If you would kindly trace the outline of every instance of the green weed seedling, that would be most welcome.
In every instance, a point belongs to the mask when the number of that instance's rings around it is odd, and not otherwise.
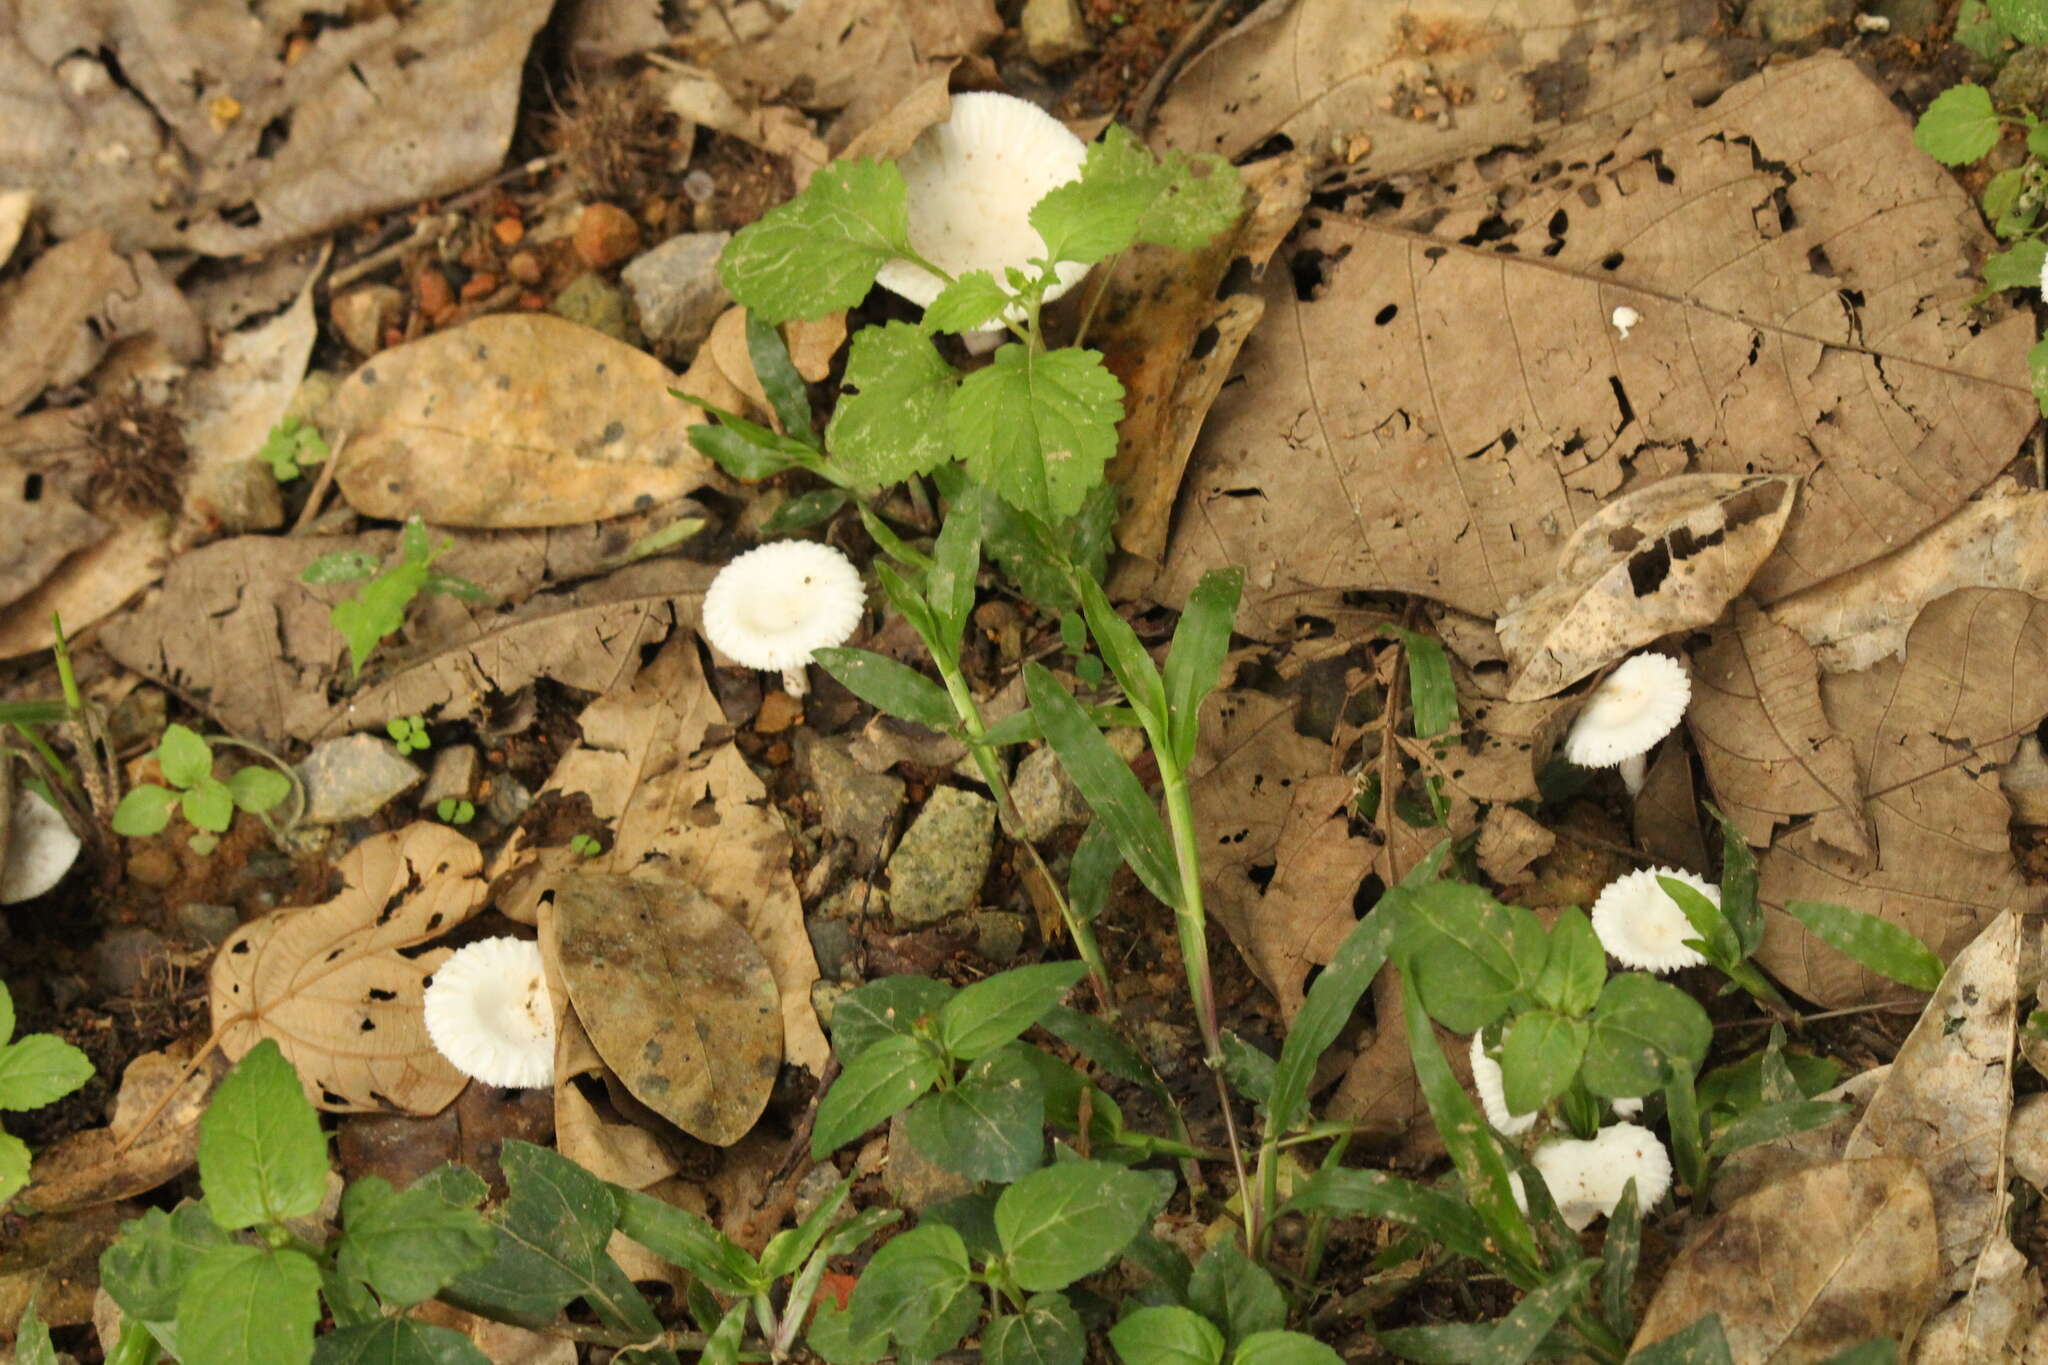
[[[595,858],[602,852],[602,845],[595,836],[585,833],[579,833],[571,837],[568,846],[570,851],[586,859]]]
[[[197,832],[188,841],[197,853],[210,853],[231,823],[237,808],[264,817],[294,790],[294,781],[281,766],[245,765],[223,780],[214,776],[214,756],[208,740],[181,724],[168,725],[154,754],[168,787],[142,782],[125,794],[110,821],[116,833],[137,838],[162,832],[175,805]]]
[[[362,589],[330,610],[330,622],[348,643],[353,677],[358,677],[374,649],[401,629],[409,606],[421,593],[445,593],[471,602],[488,600],[488,595],[474,584],[457,576],[432,572],[432,565],[454,542],[446,540],[434,546],[423,520],[416,516],[409,519],[402,531],[399,560],[381,572],[378,560],[360,551],[343,551],[317,558],[300,576],[308,584],[364,583]]]
[[[307,465],[319,464],[327,459],[330,453],[329,447],[317,428],[293,416],[282,421],[272,428],[259,452],[259,457],[268,462],[277,481],[284,483],[300,477]]]
[[[10,991],[0,982],[0,1111],[24,1111],[46,1106],[82,1087],[95,1074],[92,1064],[81,1050],[49,1033],[14,1037],[15,1011]],[[30,1153],[25,1143],[0,1128],[0,1208],[27,1184],[30,1168]]]
[[[416,715],[392,718],[386,725],[386,730],[401,754],[423,751],[429,748],[431,743],[422,715]]]
[[[474,819],[476,812],[474,804],[466,799],[449,797],[440,799],[436,804],[435,810],[438,818],[448,824],[459,826],[466,825]]]

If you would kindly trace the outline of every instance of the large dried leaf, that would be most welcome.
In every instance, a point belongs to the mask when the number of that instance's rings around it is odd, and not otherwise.
[[[162,512],[128,516],[105,538],[65,559],[39,587],[0,612],[0,660],[48,650],[54,642],[53,617],[61,619],[68,634],[74,634],[102,620],[149,585],[162,573],[170,547],[170,518]]]
[[[115,253],[109,233],[94,227],[45,251],[23,275],[0,289],[0,416],[16,413],[50,386],[73,383],[87,376],[117,339],[147,334],[156,335],[171,355],[187,363],[204,353],[204,337],[197,317],[151,256],[141,252],[126,260]],[[7,144],[0,144],[0,162],[4,162]]]
[[[196,1160],[200,1122],[216,1079],[227,1069],[215,1054],[194,1070],[187,1069],[197,1044],[186,1039],[161,1052],[144,1053],[125,1068],[110,1125],[71,1134],[37,1155],[29,1185],[10,1205],[17,1212],[45,1215],[98,1205],[147,1193],[191,1167]],[[139,1129],[145,1118],[151,1123],[147,1130]]]
[[[1851,61],[1821,56],[1767,70],[1698,108],[1681,80],[1668,83],[1656,109],[1625,123],[1608,114],[1429,177],[1404,177],[1361,200],[1355,217],[1313,216],[1286,269],[1268,273],[1266,321],[1243,349],[1244,383],[1228,386],[1212,412],[1157,597],[1178,601],[1204,569],[1235,563],[1249,572],[1240,628],[1268,637],[1285,626],[1308,593],[1365,588],[1411,590],[1488,617],[1552,580],[1563,544],[1610,496],[1681,473],[1800,475],[1797,511],[1754,585],[1767,602],[1856,566],[1938,521],[1994,477],[2038,415],[2025,377],[2032,322],[2010,314],[1985,323],[1968,306],[1978,259],[1993,246],[1967,193],[1912,145],[1910,122]],[[1640,315],[1625,342],[1609,319],[1623,305]]]
[[[60,491],[43,485],[41,480],[9,462],[0,459],[0,609],[20,599],[42,585],[66,557],[105,538],[110,528]]]
[[[765,1106],[781,1065],[781,1006],[770,966],[747,932],[726,909],[686,881],[568,874],[553,881],[553,925],[557,962],[579,1019],[600,1056],[638,1100],[694,1137],[715,1145],[729,1145],[750,1130]]]
[[[2046,1357],[2026,1348],[2026,1339],[2043,1321],[2043,1305],[2048,1302],[2040,1277],[2023,1254],[2001,1231],[1983,1251],[1966,1295],[1928,1318],[1914,1346],[1911,1365],[1989,1365],[1993,1362],[2024,1362],[2037,1365]]]
[[[329,405],[329,418],[350,440],[335,479],[352,506],[366,515],[401,520],[416,513],[437,524],[486,527],[558,526],[617,516],[685,495],[711,479],[711,466],[688,444],[687,429],[704,415],[669,394],[675,378],[657,359],[599,332],[548,314],[490,315],[377,356],[348,378]]]
[[[1672,1263],[1646,1311],[1635,1339],[1638,1349],[1670,1336],[1708,1313],[1719,1313],[1735,1365],[1821,1361],[1876,1336],[1910,1344],[1939,1285],[1936,1216],[1926,1177],[1910,1158],[1883,1157],[1833,1163],[1798,1172],[1737,1201],[1707,1224]]]
[[[1862,672],[1824,677],[1820,690],[1827,716],[1853,746],[1868,796],[1864,807],[1878,845],[1875,866],[1868,869],[1822,840],[1816,826],[1784,832],[1760,861],[1760,899],[1768,909],[1759,962],[1792,989],[1824,1007],[1842,1007],[1903,997],[1905,989],[1871,973],[1818,940],[1780,908],[1791,899],[1834,902],[1876,914],[1912,932],[1947,960],[2004,910],[2030,911],[2043,903],[2043,891],[2023,881],[2010,849],[2009,812],[1997,771],[2048,711],[2048,605],[2018,592],[1972,589],[1952,594],[1922,612],[1910,636],[1905,662],[1887,661]]]
[[[441,948],[408,957],[402,952],[445,932],[478,911],[485,896],[477,845],[444,825],[422,822],[366,840],[345,854],[336,865],[343,889],[321,905],[281,909],[241,928],[220,947],[209,976],[211,1013],[223,1052],[233,1061],[266,1037],[276,1040],[318,1106],[336,1111],[435,1113],[454,1099],[468,1080],[431,1046],[421,1010],[425,983],[449,952]]]

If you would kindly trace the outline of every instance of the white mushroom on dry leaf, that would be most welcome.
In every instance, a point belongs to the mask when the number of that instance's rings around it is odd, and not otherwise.
[[[15,904],[41,896],[53,889],[75,863],[83,844],[60,812],[38,793],[25,788],[16,793],[6,847],[0,849],[0,904]]]
[[[1632,794],[1639,791],[1645,778],[1647,753],[1677,726],[1690,700],[1690,680],[1683,665],[1666,655],[1645,652],[1627,658],[1596,687],[1576,719],[1563,747],[1568,760],[1582,767],[1619,766],[1624,783]]]
[[[1511,1113],[1506,1101],[1502,1066],[1486,1051],[1482,1033],[1475,1033],[1472,1038],[1470,1058],[1474,1087],[1488,1121],[1497,1131],[1508,1136],[1519,1136],[1533,1127],[1539,1115],[1535,1112],[1520,1114]]]
[[[1660,974],[1706,963],[1705,957],[1684,942],[1700,935],[1658,879],[1667,877],[1692,887],[1718,907],[1720,903],[1720,888],[1689,872],[1664,866],[1634,871],[1608,884],[1596,899],[1589,918],[1605,951],[1629,968]]]
[[[1650,1131],[1633,1123],[1619,1123],[1600,1130],[1593,1139],[1555,1139],[1540,1146],[1531,1158],[1567,1225],[1581,1231],[1597,1217],[1612,1216],[1631,1178],[1636,1181],[1638,1209],[1652,1209],[1671,1188],[1672,1166],[1668,1151]],[[1519,1176],[1513,1177],[1517,1203],[1526,1211],[1526,1196]]]
[[[815,542],[791,540],[764,544],[733,559],[716,575],[701,604],[701,630],[712,647],[745,667],[781,673],[784,689],[793,697],[807,692],[805,669],[814,650],[841,644],[857,630],[865,607],[865,588],[857,569],[841,551]]]
[[[538,1088],[553,1084],[555,1043],[554,1013],[538,943],[528,940],[500,937],[480,940],[458,950],[436,969],[422,1001],[430,1042],[457,1070],[475,1079],[504,1088]]]

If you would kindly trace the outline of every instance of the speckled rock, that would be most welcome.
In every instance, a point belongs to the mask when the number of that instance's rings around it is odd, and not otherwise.
[[[319,824],[335,824],[367,817],[424,779],[421,770],[401,756],[391,741],[372,734],[358,734],[321,742],[297,768],[307,793],[306,821]]]
[[[625,294],[595,273],[585,273],[566,285],[549,306],[549,310],[559,316],[601,332],[617,340],[633,344]]]
[[[957,788],[943,787],[934,790],[922,811],[903,836],[888,864],[891,891],[890,916],[899,926],[925,926],[972,908],[986,874],[991,854],[996,810],[992,800]]]
[[[680,233],[631,261],[620,275],[638,315],[641,330],[655,346],[677,353],[691,353],[704,341],[717,317],[732,302],[717,272],[717,260],[732,236],[728,232]]]

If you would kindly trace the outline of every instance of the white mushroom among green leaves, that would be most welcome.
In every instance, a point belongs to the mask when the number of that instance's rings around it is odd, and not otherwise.
[[[1576,719],[1563,747],[1569,761],[1583,767],[1618,767],[1630,794],[1640,791],[1645,777],[1648,752],[1677,726],[1690,700],[1690,680],[1683,665],[1665,654],[1645,653],[1628,657],[1595,688]]]
[[[1605,951],[1629,968],[1660,974],[1706,963],[1706,958],[1685,942],[1700,935],[1670,894],[1660,885],[1659,878],[1669,878],[1692,887],[1718,907],[1720,903],[1720,888],[1689,872],[1662,866],[1632,872],[1608,884],[1596,899],[1589,918]]]
[[[83,843],[59,811],[37,792],[24,788],[15,793],[10,826],[0,831],[0,904],[17,904],[43,895],[53,889],[75,863]]]
[[[865,587],[854,564],[837,549],[815,542],[792,540],[767,543],[734,558],[714,577],[701,606],[701,632],[714,649],[745,667],[781,673],[784,690],[794,697],[807,692],[805,669],[814,650],[842,644],[858,627],[865,608]]]
[[[435,1049],[464,1075],[502,1088],[538,1088],[553,1084],[555,1037],[554,1013],[538,943],[501,936],[480,940],[458,950],[436,969],[424,995],[423,1008],[427,1032]]]
[[[1540,1146],[1531,1158],[1567,1225],[1581,1231],[1597,1217],[1612,1216],[1632,1178],[1636,1183],[1638,1209],[1652,1209],[1671,1188],[1672,1166],[1668,1151],[1652,1132],[1633,1123],[1619,1123],[1600,1130],[1592,1139],[1555,1139]],[[1526,1210],[1526,1199],[1519,1175],[1514,1178],[1517,1201]]]

